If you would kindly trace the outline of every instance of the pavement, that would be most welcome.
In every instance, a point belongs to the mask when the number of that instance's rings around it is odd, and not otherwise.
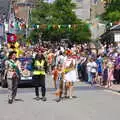
[[[78,97],[77,98],[71,99],[64,99],[60,102],[56,104],[55,97],[56,99],[55,94],[54,96],[55,91],[52,87],[52,81],[50,77],[49,76],[46,82],[47,82],[47,100],[46,102],[33,100],[35,96],[34,89],[35,88],[19,88],[18,90],[17,101],[16,101],[11,105],[10,106],[7,102],[8,98],[7,97],[7,92],[8,92],[6,88],[0,88],[0,120],[120,120],[119,112],[120,110],[120,94],[113,91],[94,86],[95,87],[90,87],[90,85],[85,83],[81,82],[76,83],[74,89],[74,95]]]
[[[99,87],[109,90],[116,92],[120,92],[120,84],[114,84],[110,87],[109,88],[97,85]]]
[[[108,89],[118,92],[120,92],[120,85],[113,85]]]

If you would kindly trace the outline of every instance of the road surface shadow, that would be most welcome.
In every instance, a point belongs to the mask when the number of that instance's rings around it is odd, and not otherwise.
[[[20,102],[24,102],[24,100],[20,99],[15,99],[15,101]]]
[[[86,85],[84,86],[75,86],[74,89],[76,91],[93,91],[100,90],[104,90],[104,88],[99,87],[95,86],[91,87]],[[18,93],[34,93],[34,91],[35,93],[34,88],[22,88],[24,89],[20,88],[22,89],[18,89]],[[0,94],[7,94],[8,92],[9,91],[5,88],[1,88],[3,89],[0,89]],[[47,92],[54,92],[57,90],[54,88],[47,88]],[[41,90],[41,89],[40,88],[40,90]]]

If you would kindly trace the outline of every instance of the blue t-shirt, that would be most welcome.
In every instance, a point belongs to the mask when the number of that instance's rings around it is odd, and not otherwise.
[[[98,73],[102,73],[102,67],[103,59],[102,58],[98,58],[96,61],[96,62],[98,66]]]

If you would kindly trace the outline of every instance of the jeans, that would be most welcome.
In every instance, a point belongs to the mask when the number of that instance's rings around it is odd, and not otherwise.
[[[35,87],[35,95],[38,96],[39,96],[39,87],[41,87],[42,98],[43,97],[47,94],[46,93],[45,80],[45,75],[34,75],[33,78],[34,83],[33,83]]]
[[[88,82],[92,82],[92,77],[91,72],[88,71]]]
[[[15,99],[17,92],[18,84],[18,80],[13,80],[10,78],[7,79],[8,87],[8,99]]]

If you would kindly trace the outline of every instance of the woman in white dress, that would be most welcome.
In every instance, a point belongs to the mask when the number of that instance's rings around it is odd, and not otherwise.
[[[74,96],[72,95],[74,82],[78,81],[77,80],[76,66],[76,62],[75,59],[72,58],[72,54],[71,51],[68,55],[67,53],[67,57],[64,63],[64,74],[65,72],[64,76],[65,88],[65,97],[73,98],[72,97]],[[69,92],[69,93],[66,92],[70,91]]]

